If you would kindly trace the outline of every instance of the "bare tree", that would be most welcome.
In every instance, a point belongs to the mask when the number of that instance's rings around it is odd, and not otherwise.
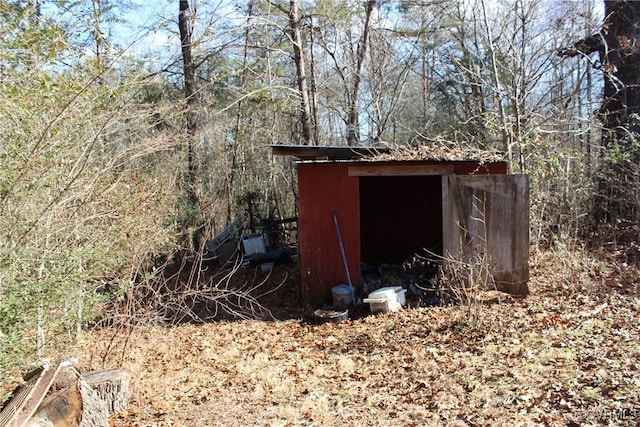
[[[302,127],[302,136],[305,144],[310,145],[314,145],[314,134],[312,120],[307,76],[306,73],[301,31],[300,26],[300,19],[298,11],[298,0],[290,0],[290,8],[288,12],[291,37],[293,48],[298,86],[298,90],[300,95],[301,121]]]
[[[368,0],[366,4],[364,25],[362,35],[357,45],[356,58],[356,67],[353,84],[348,114],[347,129],[347,144],[350,146],[354,145],[360,140],[359,129],[359,107],[360,89],[364,68],[368,43],[371,17],[376,4],[376,0]]]
[[[189,203],[194,208],[198,205],[199,199],[196,187],[197,172],[196,153],[195,153],[197,125],[195,107],[197,99],[196,96],[196,65],[193,59],[192,50],[193,42],[192,19],[192,11],[188,0],[179,0],[179,16],[178,23],[181,43],[184,83],[184,96],[186,103],[185,118],[187,161],[186,190]],[[198,250],[202,242],[193,235],[194,250]],[[194,214],[188,222],[196,221]],[[185,226],[189,227],[194,225],[189,223]]]

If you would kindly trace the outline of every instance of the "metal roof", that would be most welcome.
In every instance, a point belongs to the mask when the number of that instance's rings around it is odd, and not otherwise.
[[[366,147],[362,146],[358,147],[344,146],[319,146],[297,145],[283,145],[275,144],[271,146],[273,155],[288,155],[302,159],[310,160],[312,159],[335,160],[353,160],[360,159],[364,157],[371,157],[383,153],[388,153],[392,150],[387,147]]]
[[[494,151],[474,149],[458,146],[451,146],[438,144],[413,146],[401,146],[394,148],[387,146],[361,146],[357,147],[343,146],[318,146],[296,145],[281,145],[275,144],[270,146],[274,155],[287,155],[292,156],[302,161],[340,161],[407,162],[456,162],[463,161],[486,162],[501,162],[505,161],[504,153]]]

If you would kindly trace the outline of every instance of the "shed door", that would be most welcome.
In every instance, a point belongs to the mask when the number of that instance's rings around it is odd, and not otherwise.
[[[506,292],[517,295],[528,295],[527,283],[529,276],[528,260],[529,252],[529,181],[527,175],[470,175],[460,176],[451,174],[442,177],[443,197],[443,252],[446,257],[451,257],[469,263],[479,259],[486,261],[493,276],[497,289]]]

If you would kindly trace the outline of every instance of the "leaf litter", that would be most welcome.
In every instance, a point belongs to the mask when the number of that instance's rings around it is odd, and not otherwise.
[[[81,369],[120,368],[133,373],[133,397],[128,409],[113,416],[111,426],[342,426],[347,425],[412,426],[435,425],[467,426],[514,425],[637,425],[640,421],[640,299],[638,270],[602,260],[593,261],[580,254],[533,252],[531,262],[530,296],[520,299],[488,291],[483,294],[480,321],[470,323],[461,307],[412,307],[393,313],[371,315],[338,323],[313,324],[300,317],[272,321],[253,320],[225,321],[164,327],[138,327],[128,331],[98,330],[85,334],[78,349]]]

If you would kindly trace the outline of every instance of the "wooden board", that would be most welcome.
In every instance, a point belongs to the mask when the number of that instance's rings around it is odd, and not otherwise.
[[[382,165],[378,164],[356,165],[348,167],[348,176],[419,176],[442,175],[450,174],[454,172],[454,164],[413,164],[409,165],[395,164]]]
[[[529,277],[528,259],[529,255],[529,181],[527,175],[480,175],[458,176],[453,175],[443,177],[443,236],[444,254],[466,262],[480,254],[486,254],[497,289],[516,295],[525,295],[529,292],[527,284]]]
[[[27,376],[25,383],[18,391],[14,398],[5,406],[0,414],[0,426],[10,426],[21,427],[25,425],[36,411],[49,390],[59,371],[60,364],[53,368],[45,367],[39,368]]]
[[[35,413],[29,421],[26,427],[46,426],[61,427],[79,427],[81,422],[84,404],[77,381],[78,376],[77,371],[70,366],[63,369],[46,397],[42,402]],[[106,425],[106,418],[104,423],[100,425]]]

